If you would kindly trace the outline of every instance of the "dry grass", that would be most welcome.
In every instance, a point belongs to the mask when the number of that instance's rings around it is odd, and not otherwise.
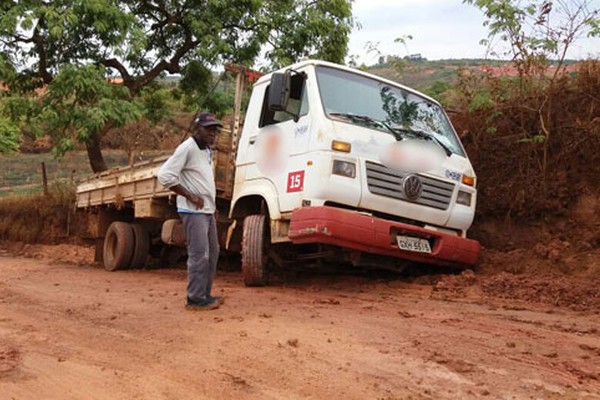
[[[2,168],[0,175],[0,240],[51,244],[74,239],[79,229],[81,215],[74,212],[75,188],[79,180],[89,177],[92,173],[86,151],[75,151],[67,154],[64,158],[57,160],[50,153],[32,154],[18,154],[14,156],[0,155],[0,161]],[[122,150],[104,150],[104,156],[109,168],[126,165],[128,161],[127,153]],[[50,193],[45,197],[43,191],[41,162],[45,163]],[[165,154],[165,151],[149,150],[142,153],[143,159],[149,159]]]
[[[12,156],[0,155],[0,162],[2,169],[0,176],[0,197],[12,196],[31,195],[42,193],[42,162],[45,163],[48,181],[50,183],[59,182],[76,183],[80,180],[92,175],[86,151],[75,151],[65,155],[62,159],[55,159],[51,153],[31,154],[17,154]],[[122,150],[104,150],[103,153],[109,168],[128,164],[128,154]],[[136,161],[150,159],[165,154],[165,151],[151,150],[139,153]]]
[[[15,190],[22,193],[33,193],[41,191],[42,183],[42,161],[45,165],[49,183],[59,180],[76,180],[92,174],[86,151],[76,151],[67,154],[61,159],[55,159],[51,153],[31,154],[18,154],[10,156],[0,155],[0,162],[2,166],[2,172],[0,176],[0,197]],[[123,151],[106,151],[105,158],[110,167],[127,163],[127,154]]]
[[[48,195],[38,194],[23,194],[0,198],[0,240],[17,241],[28,243],[49,243],[68,236],[70,219],[73,215],[75,195],[74,185],[66,184],[56,184],[51,187]]]

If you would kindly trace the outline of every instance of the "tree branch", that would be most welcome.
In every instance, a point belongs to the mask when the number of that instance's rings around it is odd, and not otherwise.
[[[108,68],[113,68],[117,70],[123,79],[124,85],[128,87],[131,85],[134,79],[122,63],[114,58],[109,59],[103,59],[98,62]]]
[[[44,25],[45,22],[43,18],[40,18],[34,30],[31,38],[31,42],[33,42],[35,50],[39,57],[39,61],[38,70],[40,77],[45,84],[52,83],[53,77],[48,71],[47,56],[44,44],[44,38],[40,34],[40,25]]]
[[[176,51],[169,61],[162,60],[146,73],[138,78],[126,80],[124,77],[124,84],[135,93],[159,76],[161,72],[166,71],[172,74],[176,73],[180,73],[182,69],[179,63],[186,54],[200,43],[199,40],[192,40],[191,35],[188,34],[186,39],[182,46],[178,49]]]

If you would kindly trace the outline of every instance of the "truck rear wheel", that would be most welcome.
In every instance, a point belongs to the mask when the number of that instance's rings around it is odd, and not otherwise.
[[[134,233],[131,224],[119,221],[116,221],[111,223],[105,235],[103,251],[103,260],[105,269],[109,271],[119,270],[128,268],[131,262],[135,243]]]
[[[145,268],[150,248],[150,241],[149,234],[147,230],[142,224],[138,223],[132,223],[131,225],[133,230],[134,238],[134,246],[132,259],[130,264],[130,268],[134,269],[141,268]]]
[[[243,227],[242,250],[242,270],[244,278],[244,282],[246,286],[264,286],[267,282],[267,257],[270,240],[265,224],[266,219],[264,215],[249,215],[244,220]]]

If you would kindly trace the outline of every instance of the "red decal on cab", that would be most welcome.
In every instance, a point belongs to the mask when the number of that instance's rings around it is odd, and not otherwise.
[[[287,187],[287,192],[290,193],[297,192],[301,192],[303,189],[304,177],[305,171],[297,171],[295,172],[291,172],[288,174]]]

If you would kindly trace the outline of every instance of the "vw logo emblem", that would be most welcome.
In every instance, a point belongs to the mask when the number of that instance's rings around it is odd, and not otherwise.
[[[422,191],[422,183],[418,176],[413,174],[410,174],[405,177],[402,182],[402,188],[406,198],[413,201],[418,199],[421,195]]]

